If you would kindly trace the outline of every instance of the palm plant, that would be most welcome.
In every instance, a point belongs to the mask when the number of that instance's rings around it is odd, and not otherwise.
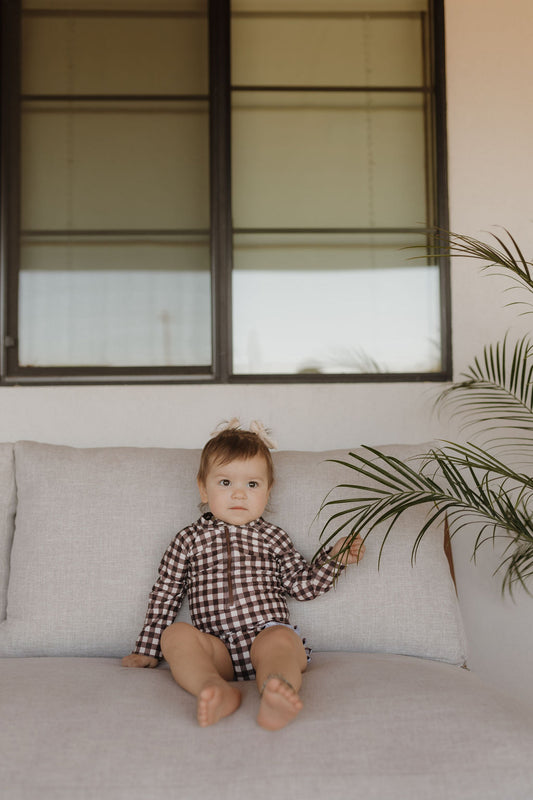
[[[321,511],[329,515],[321,534],[322,544],[330,542],[341,533],[348,537],[344,549],[348,548],[358,534],[366,538],[378,524],[387,523],[382,550],[397,518],[410,508],[421,505],[428,506],[428,514],[413,546],[413,560],[425,534],[437,519],[448,520],[451,536],[456,535],[474,521],[480,528],[473,548],[473,557],[483,544],[503,537],[505,544],[498,568],[503,574],[502,591],[512,593],[517,583],[529,591],[527,583],[533,574],[533,478],[519,466],[533,463],[533,344],[527,335],[512,342],[507,334],[502,341],[487,346],[458,382],[454,383],[441,394],[437,403],[462,417],[464,427],[481,443],[461,443],[445,442],[408,464],[369,446],[348,455],[351,460],[339,461],[348,471],[351,480],[334,488],[343,492],[341,500],[330,492],[322,504]],[[490,244],[470,237],[451,233],[438,238],[434,251],[436,257],[445,254],[480,259],[486,269],[510,276],[514,285],[533,292],[533,262],[526,260],[514,238],[506,230],[505,237],[493,236]]]

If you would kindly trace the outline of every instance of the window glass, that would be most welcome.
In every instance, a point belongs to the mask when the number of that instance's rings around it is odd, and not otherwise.
[[[22,194],[21,213],[23,230],[66,229],[70,231],[112,229],[144,230],[209,228],[209,212],[208,101],[180,102],[150,102],[115,101],[111,103],[33,101],[25,104],[22,115]]]
[[[211,294],[209,232],[209,130],[207,2],[123,2],[119,0],[42,2],[23,3],[21,158],[21,241],[19,283],[19,364],[34,367],[205,367],[211,365]]]
[[[73,14],[26,15],[23,24],[23,47],[24,57],[23,91],[27,93],[100,94],[206,94],[208,90],[208,64],[206,56],[207,30],[207,17],[203,15],[114,16],[102,3],[84,3],[86,7],[100,10],[101,14],[86,16]],[[71,12],[76,9],[71,2],[55,4],[63,10],[68,5]],[[156,9],[145,2],[143,11]],[[49,9],[54,4],[46,3]]]
[[[425,240],[412,235],[348,235],[344,234],[242,235],[235,238],[233,290],[235,310],[233,340],[236,372],[242,374],[341,373],[437,372],[441,369],[439,269],[422,258],[411,264],[414,251],[403,249],[418,245],[424,248]]]
[[[402,17],[335,14],[335,9],[329,4],[329,15],[307,13],[289,15],[286,11],[278,15],[268,16],[234,12],[232,27],[232,74],[234,84],[246,86],[274,85],[295,86],[421,86],[423,82],[423,60],[420,44],[422,35],[420,14],[411,13]]]
[[[232,5],[232,201],[234,228],[233,277],[233,341],[235,374],[292,374],[430,373],[442,371],[440,268],[426,259],[411,261],[410,245],[426,248],[426,229],[434,225],[432,112],[427,67],[426,4],[417,0],[382,2],[320,2],[235,0]]]
[[[204,239],[146,243],[144,238],[134,243],[83,241],[53,242],[48,236],[46,241],[29,243],[22,248],[22,269],[20,275],[20,363],[24,366],[139,366],[210,365],[211,355],[209,294],[209,241]]]
[[[426,223],[425,111],[422,97],[410,94],[314,92],[310,93],[234,92],[232,125],[233,217],[236,228],[251,227],[410,227]]]

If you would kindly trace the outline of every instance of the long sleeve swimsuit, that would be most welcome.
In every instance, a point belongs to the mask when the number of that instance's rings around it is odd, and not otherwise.
[[[226,645],[232,660],[236,679],[246,680],[255,677],[250,658],[250,647],[256,635],[270,623],[290,624],[286,594],[304,602],[325,593],[332,587],[341,567],[324,550],[313,564],[309,564],[295,549],[288,535],[281,529],[260,518],[243,526],[229,525],[206,513],[196,522],[179,532],[167,548],[160,565],[158,578],[151,592],[145,622],[136,644],[135,652],[157,658],[161,658],[160,639],[164,629],[174,621],[184,597],[188,596],[191,620],[197,629],[216,636]]]

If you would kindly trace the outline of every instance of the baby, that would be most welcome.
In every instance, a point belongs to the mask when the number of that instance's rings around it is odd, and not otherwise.
[[[259,423],[252,423],[252,431],[242,430],[236,420],[212,437],[203,449],[197,479],[201,500],[209,509],[200,519],[177,534],[162,558],[157,581],[151,591],[146,619],[133,653],[121,660],[124,667],[156,667],[163,655],[177,683],[197,698],[197,716],[200,726],[212,725],[237,710],[242,697],[231,681],[256,679],[261,697],[257,723],[267,730],[278,730],[290,722],[303,707],[298,693],[310,654],[296,627],[290,624],[286,595],[305,601],[329,591],[342,568],[361,559],[365,548],[360,538],[341,554],[344,538],[310,564],[296,551],[286,532],[262,519],[275,477],[267,432]],[[186,593],[193,625],[174,621]]]

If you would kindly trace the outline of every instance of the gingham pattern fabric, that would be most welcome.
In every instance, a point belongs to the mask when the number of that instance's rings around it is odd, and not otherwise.
[[[158,578],[151,592],[144,626],[138,638],[134,652],[161,659],[160,640],[163,630],[174,621],[186,592],[188,596],[192,624],[199,630],[215,635],[224,642],[232,658],[236,679],[249,679],[255,677],[248,651],[255,636],[270,622],[289,623],[289,613],[285,594],[305,602],[328,591],[339,573],[340,566],[328,558],[328,551],[324,551],[314,564],[309,564],[295,549],[288,535],[280,528],[260,519],[243,526],[233,526],[216,519],[208,512],[198,521],[179,532],[169,546],[161,561]]]

